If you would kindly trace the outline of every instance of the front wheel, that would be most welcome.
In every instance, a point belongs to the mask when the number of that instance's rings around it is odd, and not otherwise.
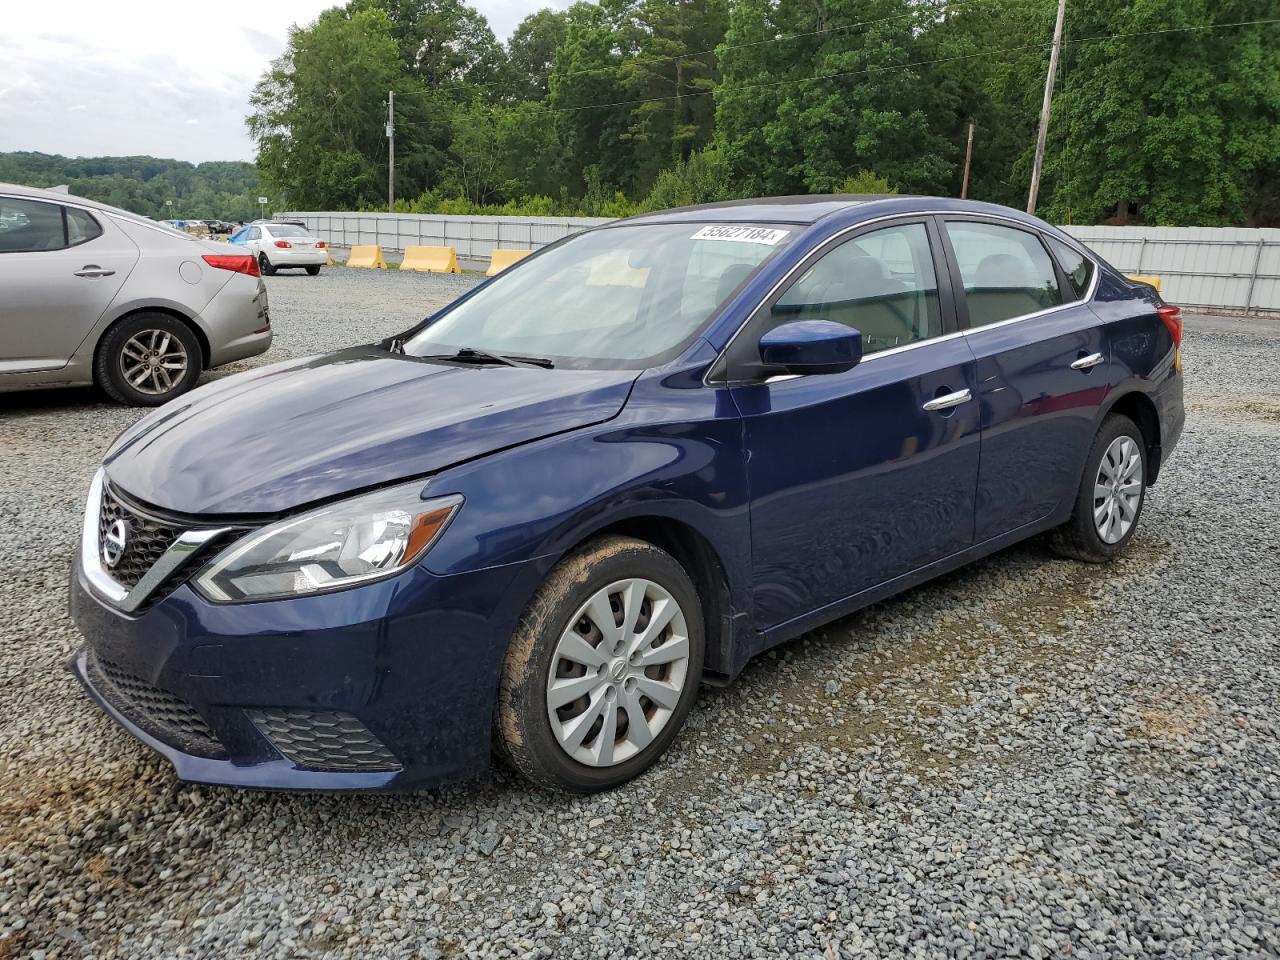
[[[258,257],[258,262],[260,271],[263,276],[274,276],[276,272],[276,268],[270,262],[265,253],[260,253]]]
[[[606,537],[585,545],[553,569],[524,614],[508,649],[500,685],[497,738],[500,751],[516,770],[539,785],[576,793],[590,793],[618,786],[649,768],[675,739],[696,698],[704,657],[703,621],[697,593],[684,568],[668,554],[649,543],[625,537]]]
[[[1052,533],[1050,544],[1061,555],[1089,562],[1104,562],[1115,558],[1125,549],[1135,533],[1145,499],[1146,461],[1143,435],[1134,422],[1123,415],[1111,414],[1103,423],[1090,449],[1071,519]]]

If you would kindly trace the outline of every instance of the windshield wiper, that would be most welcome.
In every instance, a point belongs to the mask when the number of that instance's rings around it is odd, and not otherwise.
[[[435,360],[450,360],[468,362],[500,364],[515,367],[526,365],[535,366],[550,369],[554,368],[554,362],[545,358],[518,356],[506,356],[487,352],[468,347],[461,347],[456,353],[448,354],[423,355],[420,359]]]

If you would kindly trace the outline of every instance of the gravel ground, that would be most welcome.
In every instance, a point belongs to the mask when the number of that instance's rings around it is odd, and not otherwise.
[[[1038,542],[1015,548],[804,637],[753,663],[730,690],[705,692],[685,734],[658,769],[613,794],[576,800],[534,792],[501,771],[476,784],[406,796],[275,795],[185,786],[88,703],[62,666],[79,640],[66,614],[65,579],[88,481],[104,446],[137,412],[101,403],[89,390],[0,397],[0,721],[0,957],[814,957],[1251,957],[1280,955],[1280,385],[1280,323],[1193,319],[1185,343],[1190,415],[1185,437],[1150,498],[1132,552],[1106,569],[1056,559]],[[475,280],[335,270],[268,280],[278,336],[271,360],[387,336]]]

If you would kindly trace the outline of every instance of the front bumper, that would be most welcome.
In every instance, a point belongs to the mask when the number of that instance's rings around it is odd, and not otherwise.
[[[520,612],[517,588],[525,564],[439,578],[419,566],[389,580],[327,595],[244,604],[211,604],[185,584],[136,617],[122,614],[91,591],[77,558],[72,573],[70,611],[86,641],[68,666],[100,707],[129,733],[171,761],[180,779],[204,783],[275,789],[382,790],[427,786],[476,775],[488,767],[497,682],[503,654]]]

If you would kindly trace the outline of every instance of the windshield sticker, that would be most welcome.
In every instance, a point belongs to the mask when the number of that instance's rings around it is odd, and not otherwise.
[[[774,246],[789,235],[790,230],[764,227],[746,224],[722,224],[703,227],[692,236],[691,240],[712,240],[755,243]]]

